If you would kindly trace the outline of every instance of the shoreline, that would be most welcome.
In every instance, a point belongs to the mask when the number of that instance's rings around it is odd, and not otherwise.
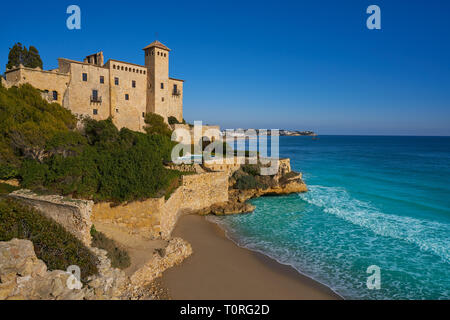
[[[162,284],[168,291],[170,296],[175,300],[214,300],[218,299],[227,300],[233,299],[244,300],[333,300],[342,298],[323,284],[300,273],[291,266],[282,264],[263,254],[237,245],[234,241],[227,237],[225,231],[218,225],[201,216],[187,215],[180,218],[173,233],[173,237],[180,237],[191,243],[194,253],[179,266],[175,266],[165,271],[162,277]]]

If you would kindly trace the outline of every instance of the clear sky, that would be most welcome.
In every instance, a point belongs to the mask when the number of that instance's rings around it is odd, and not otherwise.
[[[9,1],[1,3],[0,54],[0,72],[4,72],[9,48],[16,42],[38,47],[46,69],[55,68],[59,57],[81,60],[87,55],[102,50],[106,57],[140,64],[144,63],[143,47],[157,38],[171,49],[170,73],[172,77],[185,79],[184,116],[187,121],[201,120],[209,124],[218,124],[225,128],[244,127],[313,130],[321,134],[373,134],[450,135],[450,1],[389,0],[269,1],[174,1],[79,1]],[[66,7],[72,3],[80,6],[82,15],[81,30],[67,30],[66,25]],[[373,3],[381,8],[381,30],[368,30],[366,26],[366,8]]]

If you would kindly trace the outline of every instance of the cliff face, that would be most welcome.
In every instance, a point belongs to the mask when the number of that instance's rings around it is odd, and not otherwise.
[[[308,192],[306,184],[302,181],[302,174],[291,170],[289,159],[282,159],[280,163],[277,174],[269,176],[260,175],[260,165],[244,165],[232,175],[229,179],[228,201],[216,204],[197,213],[202,214],[212,214],[219,215],[251,212],[256,208],[246,201],[250,199],[266,195],[281,195],[295,193]]]

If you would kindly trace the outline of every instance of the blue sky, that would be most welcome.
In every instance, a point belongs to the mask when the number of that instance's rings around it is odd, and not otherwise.
[[[2,27],[0,31],[0,72],[4,72],[9,48],[16,42],[36,46],[39,50],[46,69],[57,67],[57,57],[81,60],[88,54],[103,50],[106,57],[140,64],[144,63],[143,47],[153,41],[158,33],[158,39],[172,49],[170,71],[172,77],[185,79],[184,114],[187,121],[201,120],[209,124],[219,124],[225,128],[234,127],[279,128],[313,130],[321,134],[450,135],[450,1],[363,0],[317,1],[99,1],[21,1],[19,9],[15,2],[2,2]],[[82,14],[82,30],[71,31],[66,28],[66,7],[71,4],[79,4]],[[366,25],[366,7],[376,3],[381,9],[382,30],[367,30]]]

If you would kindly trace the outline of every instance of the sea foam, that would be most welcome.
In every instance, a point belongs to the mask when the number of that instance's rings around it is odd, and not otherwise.
[[[332,187],[326,187],[312,184],[309,188],[309,193],[299,194],[299,197],[310,204],[321,207],[324,212],[334,215],[351,223],[370,230],[379,236],[389,237],[405,241],[416,245],[422,250],[433,253],[448,263],[450,262],[450,226],[442,223],[405,216],[396,215],[384,213],[379,211],[369,203],[352,198],[344,188]]]

